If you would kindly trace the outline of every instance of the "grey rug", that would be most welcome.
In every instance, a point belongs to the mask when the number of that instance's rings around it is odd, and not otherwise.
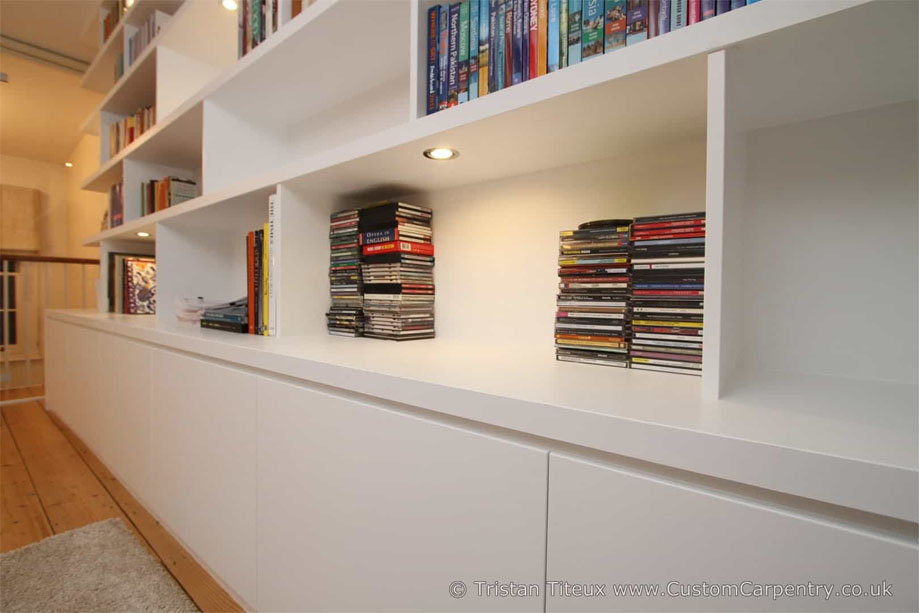
[[[96,612],[199,611],[182,589],[161,565],[137,540],[120,519],[110,519],[56,535],[0,556],[0,609],[4,612]]]

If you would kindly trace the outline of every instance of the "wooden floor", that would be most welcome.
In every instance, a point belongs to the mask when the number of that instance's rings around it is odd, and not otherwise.
[[[129,526],[148,551],[164,565],[202,611],[239,611],[243,610],[227,593],[153,517],[147,512],[78,438],[37,401],[3,406],[0,418],[0,544],[0,551],[6,552],[58,533],[110,518],[120,518]],[[0,400],[42,396],[41,387],[0,392]]]

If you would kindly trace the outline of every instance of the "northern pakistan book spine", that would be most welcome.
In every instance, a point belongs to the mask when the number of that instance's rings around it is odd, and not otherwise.
[[[568,0],[559,0],[560,6],[560,10],[559,29],[560,33],[559,54],[559,67],[563,68],[568,66],[568,23],[569,19],[568,4]]]
[[[604,0],[583,0],[584,4],[583,13],[584,11],[582,37],[582,60],[603,54],[604,46]]]
[[[250,231],[246,237],[247,261],[247,299],[248,321],[248,334],[254,334],[255,330],[255,241],[254,232]]]
[[[449,47],[447,107],[452,107],[458,105],[458,98],[459,82],[458,78],[459,42],[458,38],[459,32],[460,4],[455,3],[450,5],[449,22]]]
[[[605,20],[605,31],[604,52],[608,53],[626,45],[626,33],[627,17],[626,0],[606,0],[605,5],[606,9]]]
[[[447,80],[449,53],[449,6],[441,6],[439,13],[438,36],[438,72],[437,99],[438,111],[447,108],[448,97],[447,94]]]
[[[512,37],[513,42],[512,61],[512,84],[515,85],[520,83],[524,80],[522,70],[523,70],[522,59],[523,40],[522,27],[523,22],[522,18],[523,0],[513,0]]]
[[[692,25],[701,21],[701,0],[688,0],[687,7],[687,25]]]
[[[673,31],[686,26],[686,20],[688,4],[686,0],[671,0],[671,9],[670,30]]]
[[[537,76],[541,76],[547,74],[548,67],[547,63],[548,57],[548,0],[538,0],[538,9],[537,13],[538,25],[537,66]]]
[[[498,22],[499,4],[498,0],[489,0],[489,26],[488,49],[489,53],[488,60],[488,89],[489,93],[498,91],[497,66],[499,65],[497,60],[498,52]]]
[[[568,37],[567,41],[568,45],[567,62],[569,66],[580,63],[581,59],[581,40],[582,18],[582,0],[568,0]]]
[[[521,58],[521,76],[523,81],[527,81],[532,77],[530,73],[529,62],[529,47],[530,17],[530,3],[536,0],[522,0],[521,15],[522,24],[521,31],[521,46],[520,50]]]
[[[438,30],[440,7],[437,4],[429,9],[428,14],[428,42],[427,65],[427,90],[426,113],[430,114],[437,111],[438,85],[437,81],[438,59],[439,34]]]
[[[706,20],[711,18],[716,15],[716,11],[715,0],[700,0],[700,20]]]
[[[548,20],[547,21],[547,73],[557,71],[559,67],[560,49],[560,0],[548,0],[547,7]]]
[[[280,267],[279,254],[276,247],[277,243],[275,219],[276,194],[269,195],[268,206],[269,221],[267,225],[268,243],[267,255],[268,259],[267,289],[268,303],[268,322],[267,335],[276,336],[277,316],[277,289],[275,285],[278,271]]]
[[[479,58],[480,4],[479,0],[471,0],[470,7],[469,34],[469,48],[468,52],[469,60],[468,95],[468,100],[473,100],[479,97]]]
[[[490,63],[490,26],[491,22],[490,15],[490,4],[489,0],[479,0],[479,33],[478,37],[479,43],[478,52],[479,56],[478,61],[479,72],[478,83],[479,90],[478,94],[481,98],[489,93]]]
[[[630,45],[649,39],[649,4],[648,0],[630,0],[627,16],[626,35],[626,44]]]
[[[469,70],[469,32],[470,0],[464,0],[460,5],[459,25],[458,34],[458,85],[457,104],[468,102],[469,97],[468,84]]]
[[[514,54],[513,45],[513,33],[514,19],[513,4],[512,0],[508,0],[506,4],[505,23],[505,48],[504,67],[505,73],[504,77],[505,87],[508,87],[514,84],[513,79],[513,59]]]
[[[538,18],[539,0],[530,0],[529,7],[529,28],[527,37],[528,49],[528,78],[532,79],[538,76],[538,26],[539,22]]]
[[[496,18],[496,30],[495,35],[497,47],[497,51],[495,61],[495,88],[497,92],[505,88],[504,71],[504,57],[506,52],[505,45],[505,35],[504,31],[505,27],[506,0],[502,0],[498,3]]]

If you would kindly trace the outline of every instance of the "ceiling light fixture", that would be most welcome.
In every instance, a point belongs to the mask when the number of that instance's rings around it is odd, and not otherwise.
[[[238,5],[236,0],[222,0],[221,3],[224,8],[230,11],[234,11],[237,10]]]
[[[459,156],[459,152],[453,149],[444,147],[428,148],[422,153],[426,158],[439,161],[454,159]]]
[[[71,168],[73,167],[73,163],[69,162],[65,162],[64,164],[66,168]]]
[[[136,232],[136,236],[143,238],[150,237],[150,233],[145,231],[138,231],[140,232]]]

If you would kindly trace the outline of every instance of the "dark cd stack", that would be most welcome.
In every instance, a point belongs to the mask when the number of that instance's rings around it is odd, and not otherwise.
[[[629,246],[631,220],[616,219],[582,223],[577,230],[561,231],[560,237],[559,274],[560,279],[555,328],[557,360],[628,368],[628,348]]]
[[[364,324],[362,304],[359,233],[359,209],[349,209],[332,214],[330,220],[330,243],[331,247],[330,266],[330,289],[332,305],[327,315],[327,326],[330,334],[344,336],[362,336]]]
[[[360,242],[362,246],[362,266],[365,324],[364,336],[392,340],[414,340],[434,337],[434,250],[432,240],[432,211],[428,208],[397,202],[387,202],[362,209],[360,220]]]
[[[632,228],[632,329],[631,368],[701,376],[702,371],[704,279],[705,253],[705,212],[635,218]]]

